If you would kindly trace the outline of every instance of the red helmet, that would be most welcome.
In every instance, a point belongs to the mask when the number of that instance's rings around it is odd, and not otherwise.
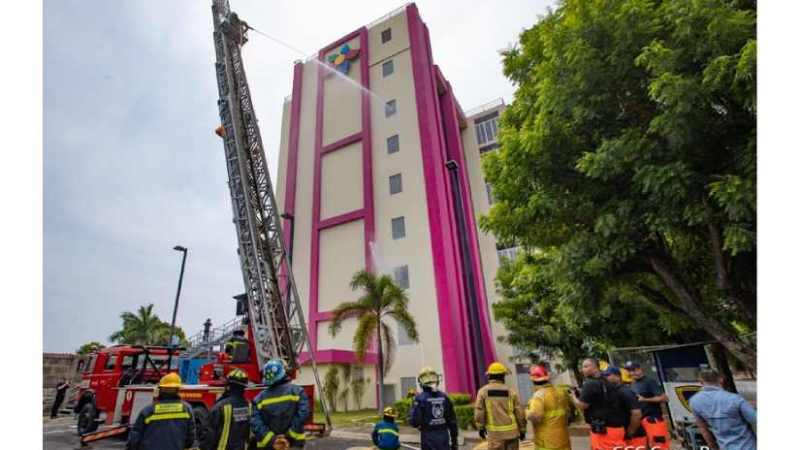
[[[549,380],[550,376],[546,368],[542,365],[536,365],[530,366],[530,376],[532,381],[544,381]]]

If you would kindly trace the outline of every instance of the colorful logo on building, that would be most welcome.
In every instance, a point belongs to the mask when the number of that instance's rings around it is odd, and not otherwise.
[[[351,61],[355,60],[359,55],[361,49],[351,49],[348,44],[345,44],[338,53],[335,53],[328,56],[328,60],[334,67],[337,71],[345,75],[349,72]]]

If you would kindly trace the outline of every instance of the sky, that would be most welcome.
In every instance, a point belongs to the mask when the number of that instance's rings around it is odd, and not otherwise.
[[[44,351],[71,352],[90,340],[108,344],[108,336],[121,327],[120,314],[151,302],[161,320],[171,320],[182,256],[171,248],[179,244],[189,249],[176,323],[190,336],[201,330],[206,317],[218,326],[234,317],[235,303],[231,297],[243,292],[222,144],[213,131],[219,123],[210,0],[44,0],[44,229]],[[450,82],[465,111],[497,99],[513,100],[514,86],[503,77],[499,51],[513,44],[522,30],[532,26],[555,0],[464,1],[424,0],[416,2],[431,34],[434,59]],[[309,54],[403,5],[399,2],[342,0],[334,2],[231,0],[233,10],[252,26]],[[252,32],[243,56],[271,173],[275,182],[283,100],[291,91],[293,61],[303,56]]]

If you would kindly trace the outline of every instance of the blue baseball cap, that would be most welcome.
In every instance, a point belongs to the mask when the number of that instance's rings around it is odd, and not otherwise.
[[[637,362],[628,361],[624,366],[624,368],[630,371],[638,369],[641,367],[639,363]]]
[[[601,375],[604,376],[614,375],[621,376],[621,372],[619,368],[617,366],[613,365],[609,365],[605,370],[601,372]]]

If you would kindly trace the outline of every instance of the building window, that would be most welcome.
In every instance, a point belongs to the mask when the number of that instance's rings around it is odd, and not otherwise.
[[[382,43],[386,43],[392,39],[392,32],[391,27],[387,29],[382,31],[381,34],[381,39]]]
[[[382,66],[382,73],[383,77],[386,77],[394,73],[394,69],[393,60],[389,60],[389,61],[384,62]]]
[[[476,132],[479,145],[495,140],[497,135],[497,120],[499,116],[498,112],[496,111],[475,121]]]
[[[396,194],[402,192],[402,174],[396,174],[389,177],[390,191],[390,195]]]
[[[398,345],[406,346],[410,345],[414,345],[415,343],[410,337],[406,329],[402,325],[398,324],[398,330],[397,334],[398,336],[397,341]]]
[[[520,246],[511,247],[502,249],[498,249],[498,257],[502,265],[505,259],[512,261],[516,259]]]
[[[385,117],[390,117],[396,114],[397,110],[396,104],[396,100],[391,100],[386,102],[385,107]]]
[[[401,377],[401,387],[402,391],[401,393],[404,397],[408,396],[409,392],[417,392],[417,381],[415,377]]]
[[[408,265],[399,266],[394,268],[393,272],[394,278],[395,283],[400,287],[406,289],[410,286],[409,281],[408,269]]]
[[[480,147],[479,150],[480,154],[483,155],[492,151],[498,148],[499,146],[496,142],[486,146]]]
[[[362,367],[353,367],[352,370],[352,377],[353,381],[359,381],[364,379],[364,371]]]
[[[392,235],[393,239],[398,239],[406,237],[404,217],[402,216],[400,217],[394,218],[391,220],[392,230]]]
[[[399,135],[394,135],[387,138],[387,145],[388,153],[390,154],[399,151]]]

